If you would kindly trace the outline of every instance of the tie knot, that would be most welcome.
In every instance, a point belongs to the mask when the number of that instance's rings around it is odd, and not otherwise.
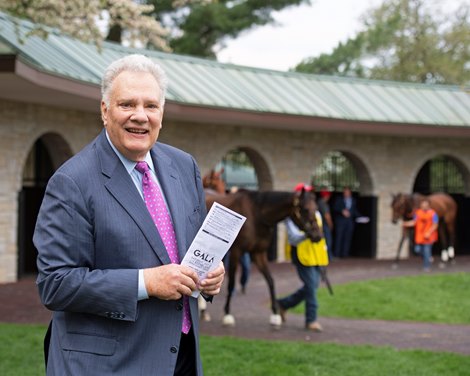
[[[149,167],[147,163],[144,161],[139,161],[135,167],[136,170],[143,174],[148,171],[149,171]]]

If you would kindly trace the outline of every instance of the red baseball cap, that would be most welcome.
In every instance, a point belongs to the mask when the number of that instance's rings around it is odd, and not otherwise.
[[[313,187],[304,183],[301,182],[297,184],[294,189],[295,192],[299,192],[303,189],[308,192],[309,192],[313,190]]]
[[[324,198],[326,197],[330,197],[331,196],[331,192],[327,190],[321,190],[320,192],[320,196]]]

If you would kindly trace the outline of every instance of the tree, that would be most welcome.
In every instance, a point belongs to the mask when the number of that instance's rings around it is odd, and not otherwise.
[[[124,39],[130,46],[144,46],[151,45],[161,50],[170,50],[168,43],[168,31],[151,15],[154,11],[154,6],[142,4],[131,0],[38,0],[0,0],[0,10],[17,17],[30,20],[37,25],[32,32],[47,37],[48,31],[44,26],[56,28],[69,35],[84,41],[92,41],[99,46],[104,39],[120,42]],[[170,3],[177,7],[208,0],[172,0]],[[107,19],[108,33],[101,31],[98,21]]]
[[[379,7],[368,12],[363,18],[365,29],[354,37],[338,45],[331,54],[323,54],[317,57],[306,59],[295,67],[296,71],[324,74],[328,74],[425,83],[465,84],[470,82],[470,5],[464,2],[452,16],[434,15],[437,9],[426,5],[425,0],[387,0]]]
[[[132,45],[199,56],[215,57],[215,48],[223,48],[223,43],[226,38],[235,38],[242,32],[258,25],[263,25],[273,21],[271,13],[289,6],[309,2],[310,0],[143,0],[21,0],[0,0],[0,9],[17,17],[29,19],[38,25],[32,32],[47,37],[47,28],[40,25],[53,27],[83,41],[94,42],[99,46],[105,40]],[[106,25],[105,30],[98,25]]]
[[[148,0],[149,4],[154,4],[156,9],[155,18],[173,32],[169,35],[168,42],[174,52],[206,57],[215,57],[216,49],[223,49],[226,38],[235,38],[243,32],[255,26],[263,25],[273,22],[272,12],[303,3],[311,3],[308,0],[222,0],[185,5],[174,9],[170,6],[172,0]]]

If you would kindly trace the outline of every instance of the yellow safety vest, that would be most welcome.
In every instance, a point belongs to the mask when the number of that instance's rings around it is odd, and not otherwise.
[[[297,250],[297,257],[302,265],[307,266],[325,266],[329,264],[328,253],[325,238],[322,238],[319,242],[313,243],[310,239],[306,239],[301,242],[296,246]],[[317,214],[317,222],[322,229],[322,221],[321,217]],[[289,252],[291,247],[288,243],[288,250]]]

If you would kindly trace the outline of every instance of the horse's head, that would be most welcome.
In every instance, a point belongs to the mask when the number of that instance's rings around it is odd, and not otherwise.
[[[220,194],[225,194],[225,183],[222,176],[225,168],[221,168],[219,171],[215,171],[215,169],[212,169],[209,173],[204,176],[202,180],[203,184],[203,188],[213,190],[216,192]]]
[[[405,194],[399,193],[392,196],[392,201],[391,205],[392,211],[392,223],[396,224],[400,218],[403,219],[411,219],[413,214],[413,201],[411,196]]]
[[[295,193],[293,206],[295,206],[291,217],[295,224],[302,230],[303,230],[311,241],[316,242],[320,241],[323,237],[323,233],[318,223],[316,218],[317,206],[314,193],[302,189],[301,191]]]

